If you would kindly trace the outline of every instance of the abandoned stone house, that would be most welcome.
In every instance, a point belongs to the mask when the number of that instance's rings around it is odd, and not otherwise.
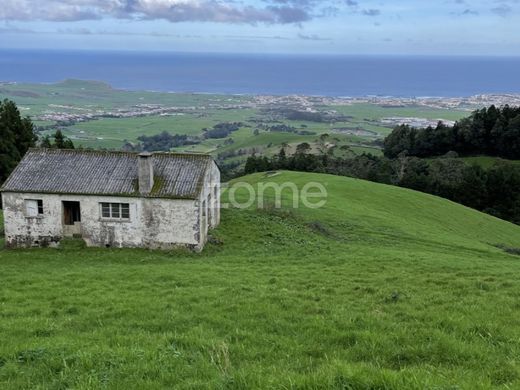
[[[161,248],[186,247],[200,251],[207,241],[208,230],[218,225],[220,218],[220,171],[211,156],[200,154],[108,152],[102,151],[44,149],[30,149],[1,188],[4,211],[6,246],[11,247],[53,246],[58,244],[63,237],[72,236],[82,237],[88,246]]]

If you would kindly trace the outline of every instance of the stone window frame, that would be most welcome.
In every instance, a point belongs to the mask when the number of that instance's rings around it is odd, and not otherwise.
[[[105,221],[130,222],[131,220],[130,203],[118,202],[99,202],[100,216],[100,221]],[[122,216],[127,214],[127,217]],[[108,211],[108,217],[107,215],[106,211]]]
[[[32,198],[28,199],[24,199],[24,214],[26,218],[43,218],[44,214],[43,199],[35,199]],[[28,212],[28,208],[29,202],[36,202],[36,207],[37,213],[36,215],[32,215]]]

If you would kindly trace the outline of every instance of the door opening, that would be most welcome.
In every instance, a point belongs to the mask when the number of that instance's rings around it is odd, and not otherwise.
[[[65,225],[73,225],[77,222],[81,222],[81,217],[80,202],[64,201],[63,204],[63,221]]]

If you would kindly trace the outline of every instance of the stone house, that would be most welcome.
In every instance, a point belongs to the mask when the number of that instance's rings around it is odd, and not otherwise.
[[[162,153],[140,153],[105,151],[44,149],[30,149],[1,188],[4,215],[6,246],[11,248],[58,245],[63,237],[73,236],[83,238],[88,246],[161,248],[186,247],[201,251],[207,241],[208,230],[218,225],[220,218],[220,171],[211,156],[200,154]]]

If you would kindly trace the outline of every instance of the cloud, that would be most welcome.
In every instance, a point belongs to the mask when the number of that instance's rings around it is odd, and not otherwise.
[[[173,23],[190,22],[204,22],[238,24],[300,24],[318,18],[338,15],[342,9],[348,9],[353,12],[368,16],[376,16],[381,14],[380,9],[360,9],[358,0],[1,0],[0,9],[0,20],[11,21],[43,21],[66,22],[110,18],[136,20],[166,20]]]
[[[94,10],[88,7],[84,7],[79,4],[82,0],[74,0],[69,2],[61,2],[53,0],[48,2],[31,0],[3,0],[0,9],[0,20],[12,21],[15,20],[26,21],[40,19],[44,19],[50,21],[71,21],[95,19],[101,18]]]
[[[505,3],[491,9],[492,12],[502,17],[506,17],[511,14],[512,10],[511,6],[510,6],[504,2]]]
[[[469,9],[464,9],[463,11],[459,12],[452,12],[452,15],[459,16],[475,16],[479,15],[479,12],[475,10]]]
[[[67,28],[65,29],[60,29],[56,31],[48,31],[44,32],[40,31],[34,31],[34,33],[41,34],[52,34],[81,35],[89,35],[112,36],[148,36],[162,38],[162,37],[169,38],[195,39],[202,38],[202,36],[198,35],[176,34],[160,32],[151,31],[151,32],[120,31],[102,30],[93,30],[86,28]]]
[[[362,14],[366,16],[371,16],[371,17],[375,16],[379,16],[381,13],[382,12],[378,9],[366,9],[362,11]]]
[[[283,41],[287,41],[292,40],[292,38],[281,36],[269,36],[261,35],[257,36],[253,35],[252,36],[236,35],[226,35],[221,37],[217,35],[217,38],[231,39],[236,40],[268,40]]]
[[[12,33],[19,34],[33,34],[38,33],[37,31],[30,29],[26,29],[15,27],[13,27],[8,25],[5,27],[0,27],[0,34],[14,34]]]
[[[302,40],[313,41],[330,41],[333,39],[329,38],[321,37],[317,35],[313,34],[312,35],[298,34],[298,38]]]
[[[92,0],[2,0],[0,11],[0,20],[17,21],[43,20],[48,21],[70,21],[102,19],[107,17],[125,19],[150,20],[161,19],[173,22],[209,22],[242,24],[247,23],[288,24],[305,22],[313,18],[312,10],[317,6],[318,2],[311,0],[274,0],[264,1],[264,6],[239,2],[231,0]]]
[[[278,7],[272,6],[267,8],[268,10],[272,12],[275,17],[273,22],[285,24],[292,23],[298,23],[306,21],[312,19],[311,15],[304,9],[293,7],[288,6]]]

